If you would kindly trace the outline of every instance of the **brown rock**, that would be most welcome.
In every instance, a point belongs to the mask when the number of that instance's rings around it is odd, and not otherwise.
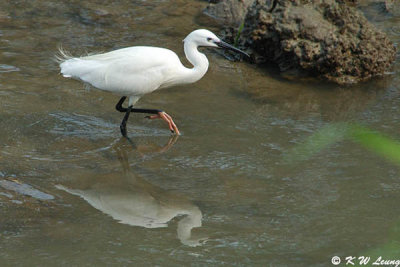
[[[252,49],[252,55],[256,63],[276,63],[281,71],[294,70],[304,71],[311,74],[324,77],[331,81],[343,84],[350,84],[366,80],[374,76],[381,75],[390,68],[391,64],[394,60],[396,51],[392,43],[385,34],[368,22],[364,16],[352,5],[343,3],[350,1],[332,0],[313,1],[309,0],[255,0],[253,4],[249,7],[245,19],[245,27],[240,38],[240,46]],[[234,1],[225,0],[224,3]]]

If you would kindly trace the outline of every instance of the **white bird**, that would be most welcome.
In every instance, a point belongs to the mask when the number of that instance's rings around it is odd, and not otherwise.
[[[192,237],[192,228],[202,227],[202,213],[199,208],[183,197],[166,192],[159,188],[154,186],[130,173],[127,178],[131,178],[122,184],[112,183],[111,185],[98,183],[84,190],[74,189],[68,188],[61,185],[56,185],[56,188],[80,197],[87,201],[91,206],[104,213],[123,224],[148,228],[159,228],[168,227],[168,223],[175,218],[185,216],[179,219],[177,230],[178,237],[183,244],[190,246],[199,246],[205,238],[197,238]]]
[[[80,188],[73,189],[62,185],[56,185],[56,188],[81,197],[98,210],[110,216],[121,223],[136,226],[148,228],[155,228],[168,227],[168,223],[176,219],[179,221],[177,225],[177,236],[183,244],[190,246],[198,246],[208,239],[204,236],[192,235],[192,228],[202,227],[202,213],[200,209],[188,199],[182,195],[173,192],[167,191],[147,181],[146,177],[150,178],[154,174],[142,168],[132,169],[128,159],[129,151],[123,147],[124,142],[119,141],[113,148],[122,167],[122,171],[94,175],[91,172],[87,173],[80,170],[72,175],[79,180]],[[170,148],[176,140],[177,136],[172,136],[169,141],[161,151]],[[71,184],[76,182],[70,181]]]
[[[179,135],[179,131],[171,116],[161,110],[155,109],[150,109],[134,108],[133,105],[144,95],[152,92],[158,89],[169,87],[176,85],[194,83],[203,77],[208,69],[209,63],[207,57],[196,49],[200,46],[209,47],[219,47],[229,49],[243,54],[249,56],[246,53],[220,40],[216,35],[209,31],[204,29],[200,29],[192,32],[184,39],[184,50],[186,57],[193,66],[193,68],[186,68],[180,61],[177,55],[173,51],[163,48],[144,46],[137,46],[119,49],[106,53],[86,56],[74,58],[69,56],[60,49],[60,62],[61,74],[65,77],[77,79],[87,83],[99,89],[112,92],[122,96],[116,106],[117,111],[126,113],[120,125],[122,135],[126,138],[126,124],[131,112],[153,114],[145,118],[153,119],[160,118],[167,122],[171,131]],[[127,97],[129,97],[129,103],[127,108],[122,106]]]

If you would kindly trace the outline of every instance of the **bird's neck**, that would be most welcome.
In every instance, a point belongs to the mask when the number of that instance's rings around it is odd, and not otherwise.
[[[186,56],[189,61],[194,67],[190,69],[187,69],[186,76],[187,81],[191,83],[195,82],[202,78],[204,76],[208,69],[209,63],[207,58],[204,54],[199,52],[195,43],[189,41],[184,43],[184,51]]]
[[[177,233],[178,237],[184,245],[185,244],[190,245],[194,245],[198,243],[198,241],[194,240],[192,240],[191,235],[191,230],[196,227],[200,227],[202,224],[201,219],[202,221],[202,212],[200,211],[198,207],[194,207],[189,210],[186,211],[187,216],[186,216],[178,222]]]

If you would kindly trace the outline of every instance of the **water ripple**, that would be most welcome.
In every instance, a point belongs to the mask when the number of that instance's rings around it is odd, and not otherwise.
[[[394,26],[390,27],[390,33],[396,36],[400,36],[400,26],[396,25],[392,25]]]
[[[19,71],[21,70],[17,67],[5,64],[0,64],[0,73],[14,72]]]

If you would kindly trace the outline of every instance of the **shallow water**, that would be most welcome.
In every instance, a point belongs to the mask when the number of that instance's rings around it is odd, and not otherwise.
[[[286,80],[277,76],[274,70],[263,69],[244,63],[228,61],[212,50],[206,50],[210,63],[209,73],[194,85],[163,90],[141,98],[138,106],[164,109],[173,116],[183,135],[177,138],[171,136],[163,121],[148,121],[137,115],[130,118],[128,130],[132,143],[120,138],[119,126],[122,116],[113,109],[119,97],[96,90],[87,91],[82,83],[62,78],[53,57],[59,44],[74,54],[114,49],[134,45],[154,45],[168,47],[183,56],[181,40],[193,29],[204,27],[216,30],[201,13],[207,2],[178,0],[160,1],[96,1],[71,1],[60,3],[42,0],[0,2],[0,137],[1,141],[0,160],[0,258],[3,266],[87,265],[206,265],[330,265],[332,257],[385,255],[396,259],[399,246],[399,166],[347,139],[336,142],[308,158],[301,154],[290,155],[296,160],[285,161],[285,156],[323,127],[340,123],[358,123],[398,140],[400,127],[399,64],[395,64],[393,72],[380,79],[352,87],[344,87],[311,80]],[[397,44],[400,39],[399,17],[385,14],[380,6],[362,7],[369,18]]]

